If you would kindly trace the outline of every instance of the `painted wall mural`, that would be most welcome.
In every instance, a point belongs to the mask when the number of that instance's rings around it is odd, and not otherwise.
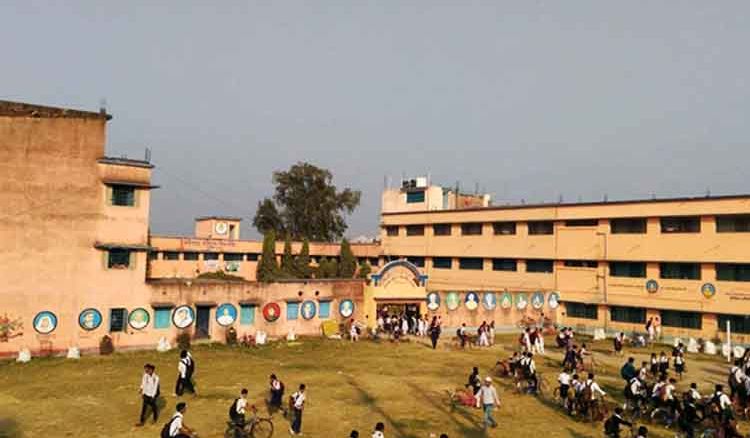
[[[351,317],[353,315],[355,307],[353,301],[349,299],[345,299],[339,303],[339,312],[342,317],[347,318]]]
[[[216,314],[216,320],[218,324],[225,327],[232,325],[236,321],[237,317],[237,308],[233,305],[229,303],[224,303],[217,307]]]
[[[37,314],[34,318],[33,322],[33,326],[36,331],[41,334],[49,334],[53,332],[56,328],[58,324],[58,320],[56,315],[49,311],[42,311]]]
[[[79,315],[78,321],[81,328],[87,331],[91,331],[96,329],[101,326],[102,320],[102,316],[100,312],[96,309],[92,308],[87,308],[82,311]]]
[[[468,310],[473,311],[477,309],[479,305],[479,297],[477,293],[475,292],[468,292],[465,297],[465,306]]]
[[[184,305],[176,308],[173,313],[172,317],[173,323],[177,328],[183,329],[188,327],[194,323],[195,315],[193,309],[188,306]]]
[[[137,308],[130,312],[128,318],[128,322],[131,327],[136,330],[141,330],[148,326],[150,319],[150,315],[146,309],[142,308]]]

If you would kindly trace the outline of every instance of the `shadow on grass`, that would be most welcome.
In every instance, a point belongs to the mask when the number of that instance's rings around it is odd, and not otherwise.
[[[18,424],[15,420],[8,418],[0,418],[0,438],[19,438],[23,437],[23,435]]]
[[[459,406],[448,408],[444,402],[445,398],[442,395],[434,396],[435,393],[429,393],[412,382],[406,382],[407,386],[414,392],[412,393],[421,395],[423,401],[444,414],[448,419],[449,417],[456,427],[461,433],[463,437],[478,437],[485,436],[485,432],[479,428],[478,423],[479,419],[464,407]],[[477,424],[477,428],[471,428],[456,419],[456,415],[460,416],[465,421],[471,424]]]

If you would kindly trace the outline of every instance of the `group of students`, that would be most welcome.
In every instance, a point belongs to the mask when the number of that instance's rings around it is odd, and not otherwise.
[[[477,329],[477,345],[480,347],[489,347],[495,344],[495,325],[494,321],[488,322],[483,320],[481,324]],[[466,323],[462,323],[456,331],[456,335],[461,348],[465,348],[469,341],[469,335],[467,329]]]

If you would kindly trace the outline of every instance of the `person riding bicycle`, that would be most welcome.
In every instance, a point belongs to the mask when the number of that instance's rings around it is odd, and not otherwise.
[[[246,422],[245,416],[247,404],[247,398],[248,390],[244,388],[240,392],[240,397],[234,400],[229,409],[229,421],[236,426],[235,431],[235,438],[243,438],[243,427],[245,426]]]
[[[536,393],[538,388],[538,377],[536,371],[536,366],[533,357],[533,353],[529,352],[526,355],[527,359],[525,369],[525,379],[527,380],[529,387],[529,392]]]
[[[646,400],[645,387],[642,381],[637,377],[632,377],[625,387],[624,393],[626,400],[626,405],[630,405],[634,411],[639,411]]]
[[[717,384],[715,387],[715,391],[712,397],[712,403],[716,405],[721,413],[723,423],[734,419],[734,415],[733,404],[730,397],[723,392],[723,385]]]
[[[630,427],[634,426],[632,423],[625,420],[622,416],[623,412],[622,408],[616,407],[613,415],[606,420],[604,424],[605,432],[605,436],[611,438],[620,438],[620,426],[623,425]]]

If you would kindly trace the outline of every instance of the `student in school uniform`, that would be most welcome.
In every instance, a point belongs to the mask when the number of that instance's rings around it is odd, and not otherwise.
[[[468,378],[468,382],[464,387],[471,389],[473,396],[477,393],[481,387],[481,380],[479,374],[478,367],[473,367],[472,372]]]
[[[158,421],[159,412],[158,411],[157,401],[160,392],[159,385],[159,378],[156,374],[154,365],[147,363],[144,367],[144,372],[139,390],[139,391],[142,396],[142,407],[140,416],[140,420],[137,426],[144,426],[149,407],[152,411],[154,424]]]
[[[384,423],[380,422],[379,421],[376,425],[372,435],[372,438],[383,438],[385,437],[384,433],[385,429],[385,427]]]
[[[286,409],[282,406],[283,402],[284,387],[283,382],[281,382],[275,374],[270,374],[269,395],[270,393],[269,402],[269,409],[271,414],[279,410],[283,410],[283,415],[286,416],[287,414]]]
[[[568,398],[571,380],[570,374],[564,368],[558,376],[558,381],[560,385],[559,390],[561,405],[566,407],[568,403]]]
[[[659,359],[659,374],[663,375],[668,373],[669,365],[669,359],[664,351],[663,350],[660,354]]]
[[[653,378],[657,378],[659,375],[659,361],[656,355],[656,353],[652,353],[650,359],[650,371]]]
[[[292,422],[290,432],[293,435],[301,434],[302,417],[306,398],[306,386],[301,383],[297,392],[291,395]]]
[[[188,358],[188,354],[186,350],[182,350],[180,356],[180,360],[178,364],[178,377],[175,392],[176,396],[182,396],[186,390],[195,396],[196,392],[193,383],[189,376],[190,359]]]
[[[248,390],[243,387],[239,397],[235,399],[229,409],[229,416],[230,422],[239,427],[235,429],[235,438],[243,438],[243,433],[242,428],[246,423],[245,415],[247,406],[247,400]]]
[[[194,438],[194,432],[184,423],[184,416],[188,406],[183,402],[181,402],[176,404],[176,411],[167,425],[168,435],[171,438]]]
[[[674,365],[675,371],[678,375],[681,380],[682,376],[685,371],[685,366],[684,353],[680,352],[679,351],[675,357],[674,355]]]

